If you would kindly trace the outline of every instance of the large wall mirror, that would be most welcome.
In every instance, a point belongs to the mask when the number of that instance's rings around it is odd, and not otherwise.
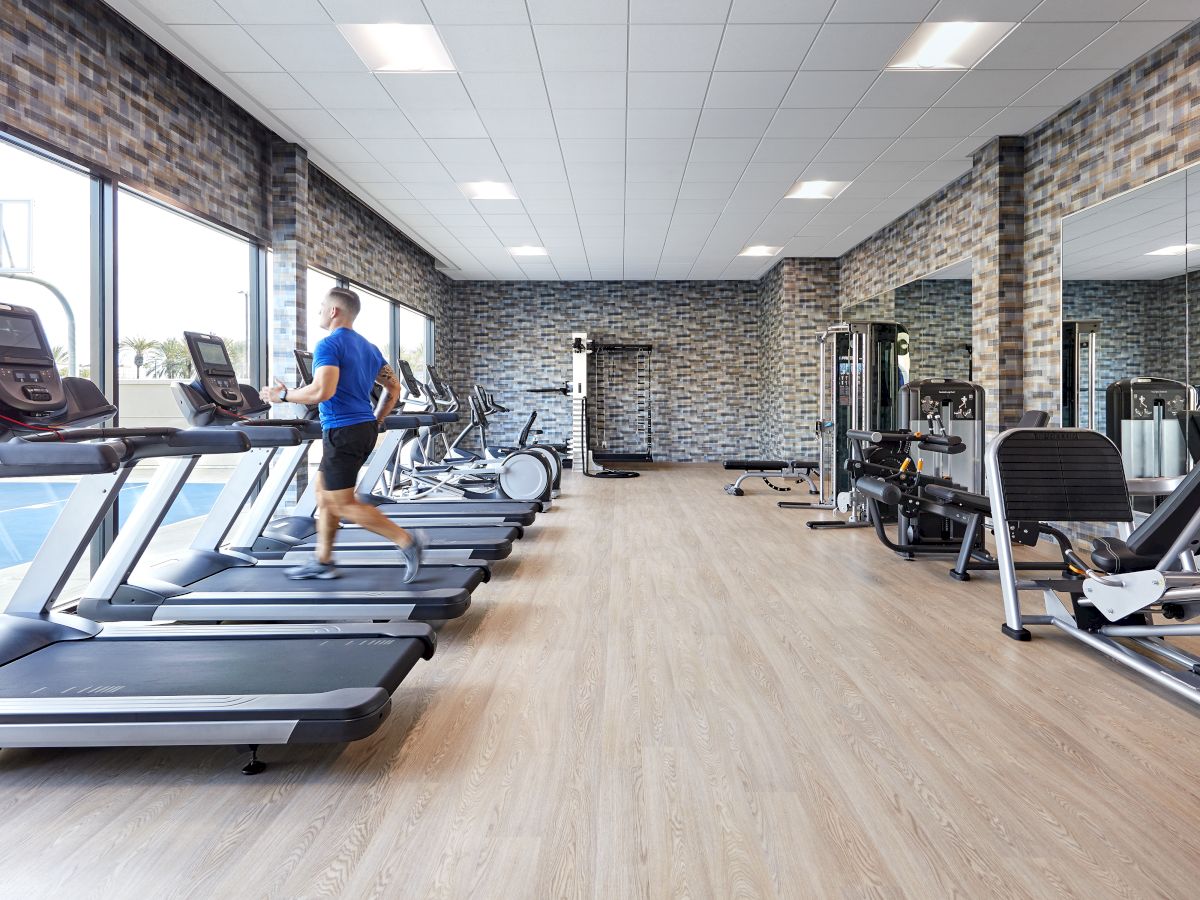
[[[1128,478],[1171,478],[1186,473],[1200,448],[1194,440],[1189,453],[1189,430],[1196,426],[1190,413],[1197,408],[1196,386],[1200,350],[1195,291],[1189,291],[1190,270],[1200,264],[1200,218],[1200,171],[1196,167],[1173,174],[1069,216],[1062,221],[1062,425],[1101,430],[1120,447]]]

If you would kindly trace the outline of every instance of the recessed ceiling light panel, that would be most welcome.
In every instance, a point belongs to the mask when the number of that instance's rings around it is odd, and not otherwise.
[[[427,24],[408,24],[383,23],[360,25],[356,24],[338,25],[340,31],[369,69],[378,72],[404,73],[453,72],[455,67],[435,27]]]
[[[460,188],[469,200],[518,200],[513,184],[502,182],[482,181],[480,182],[468,182],[460,184]]]
[[[915,71],[961,70],[973,68],[1015,29],[1015,23],[997,22],[957,22],[927,22],[920,25],[903,45],[888,65],[887,69]]]
[[[773,257],[781,252],[783,247],[763,245],[751,245],[744,248],[738,255],[742,257]]]
[[[1191,252],[1200,251],[1200,244],[1190,243],[1179,245],[1175,245],[1164,247],[1146,254],[1146,255],[1163,256],[1182,256]]]
[[[850,182],[842,181],[833,181],[812,180],[798,182],[785,194],[785,199],[807,199],[830,200],[835,198],[849,186]]]

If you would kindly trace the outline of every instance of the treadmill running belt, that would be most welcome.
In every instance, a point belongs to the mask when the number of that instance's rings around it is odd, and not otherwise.
[[[255,638],[238,639],[102,638],[56,643],[0,668],[0,698],[40,698],[284,694],[324,693],[344,687],[376,686],[391,694],[426,651],[423,641],[410,637],[330,638],[295,637]],[[362,713],[346,709],[348,716]]]
[[[397,594],[413,600],[421,600],[421,594],[431,591],[471,592],[484,580],[484,569],[476,566],[422,566],[415,580],[407,584],[403,583],[403,567],[398,560],[396,567],[339,568],[339,578],[328,580],[289,580],[281,567],[240,567],[227,569],[196,581],[187,586],[187,590],[201,593],[224,592],[231,594],[226,602],[234,604],[239,602],[238,594],[269,594],[273,592],[290,595],[287,603],[292,603],[291,595],[298,593],[312,594],[314,601],[325,602],[325,594],[356,594],[355,602],[394,602]],[[186,603],[188,598],[184,594],[179,600]],[[259,602],[251,598],[250,603]]]

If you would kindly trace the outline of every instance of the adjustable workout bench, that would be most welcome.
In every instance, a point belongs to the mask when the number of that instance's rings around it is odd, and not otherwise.
[[[771,479],[781,479],[807,483],[810,495],[819,493],[811,478],[812,472],[819,466],[816,460],[797,459],[787,460],[760,460],[725,460],[723,464],[725,469],[743,472],[735,482],[724,487],[725,492],[732,496],[741,496],[745,494],[741,486],[743,481],[749,478],[761,478],[773,490],[781,492],[792,491],[791,487],[781,487],[772,483]]]

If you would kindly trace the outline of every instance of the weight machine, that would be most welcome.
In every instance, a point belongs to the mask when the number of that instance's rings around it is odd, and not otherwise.
[[[593,477],[625,478],[638,477],[638,472],[604,469],[602,461],[653,461],[652,384],[651,360],[653,344],[604,344],[588,338],[586,332],[572,334],[573,378],[571,389],[573,418],[572,461],[581,465],[584,474]],[[627,405],[613,406],[613,398],[633,397],[632,411]],[[631,425],[631,437],[617,430],[624,425]],[[633,359],[632,374],[621,361]],[[599,449],[593,446],[594,432],[600,445]]]

